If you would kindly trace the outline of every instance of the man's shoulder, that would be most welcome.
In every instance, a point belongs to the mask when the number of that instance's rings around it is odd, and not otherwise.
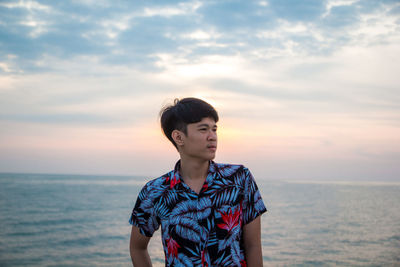
[[[166,181],[170,180],[173,175],[173,171],[168,172],[156,178],[154,178],[147,182],[144,187],[149,189],[151,188],[158,187],[160,190],[160,186],[166,182]]]
[[[241,164],[237,164],[219,163],[214,163],[215,168],[215,172],[219,173],[221,176],[226,177],[233,176],[231,175],[245,173],[248,171],[248,168]]]

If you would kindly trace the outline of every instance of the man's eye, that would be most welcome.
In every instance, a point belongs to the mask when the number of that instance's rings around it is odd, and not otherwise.
[[[202,131],[206,131],[208,129],[202,128],[198,130]]]

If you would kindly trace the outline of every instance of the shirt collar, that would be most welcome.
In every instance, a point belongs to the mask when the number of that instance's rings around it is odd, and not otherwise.
[[[217,167],[215,162],[211,160],[209,162],[209,166],[208,173],[206,178],[206,182],[209,187],[212,183],[217,172]],[[175,165],[172,178],[176,180],[181,181],[180,166],[181,168],[181,160],[178,160]]]

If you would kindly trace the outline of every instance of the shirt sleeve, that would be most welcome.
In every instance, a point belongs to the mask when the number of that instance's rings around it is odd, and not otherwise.
[[[138,196],[130,218],[129,223],[139,228],[140,233],[148,237],[152,237],[153,233],[158,229],[160,224],[158,219],[155,214],[154,205],[154,197],[152,197],[152,186],[150,182],[143,187]]]
[[[260,215],[267,211],[261,196],[260,192],[256,183],[252,175],[248,169],[244,168],[245,181],[244,188],[244,197],[242,205],[243,205],[243,220],[244,224],[248,224]]]

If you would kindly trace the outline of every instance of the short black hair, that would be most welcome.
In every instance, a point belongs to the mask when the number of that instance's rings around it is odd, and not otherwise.
[[[217,123],[219,118],[217,112],[212,105],[198,98],[189,97],[181,99],[176,98],[173,104],[165,107],[160,111],[160,120],[162,129],[167,138],[171,141],[176,148],[178,147],[172,138],[172,134],[173,130],[178,130],[184,132],[185,135],[187,135],[187,126],[188,124],[200,122],[202,119],[208,117],[213,119]]]

